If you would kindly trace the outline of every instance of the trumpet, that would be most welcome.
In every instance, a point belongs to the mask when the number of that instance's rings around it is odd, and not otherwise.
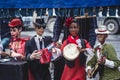
[[[90,78],[94,78],[99,70],[103,70],[102,69],[104,65],[102,64],[96,63],[94,68],[93,69],[91,73]],[[106,58],[106,56],[104,55],[102,55],[100,60],[105,60]]]
[[[100,64],[96,63],[94,69],[93,67],[92,71],[90,75],[90,78],[94,78],[99,70],[99,65]]]

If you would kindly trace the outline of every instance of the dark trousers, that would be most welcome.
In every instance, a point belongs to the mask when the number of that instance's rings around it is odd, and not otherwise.
[[[60,57],[59,59],[54,62],[54,68],[55,66],[54,73],[54,80],[60,80],[63,72],[64,68],[65,61],[63,57]]]
[[[50,77],[49,71],[45,71],[47,72],[37,72],[34,74],[35,78],[35,80],[51,80],[51,75]]]
[[[43,64],[35,63],[37,64],[31,63],[33,64],[29,65],[31,72],[33,75],[35,79],[36,80],[51,80],[51,78],[50,73],[48,67],[49,69],[49,64]]]

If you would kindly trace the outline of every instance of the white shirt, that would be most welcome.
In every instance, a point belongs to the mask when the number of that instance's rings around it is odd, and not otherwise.
[[[36,35],[35,39],[34,37],[35,41],[38,51],[40,49],[39,38],[41,42],[42,40],[42,49],[45,48],[43,38],[45,37],[37,35]]]

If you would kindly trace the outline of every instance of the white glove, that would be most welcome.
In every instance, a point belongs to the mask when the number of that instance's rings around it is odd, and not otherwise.
[[[80,39],[77,39],[76,42],[80,48],[82,48],[81,41]]]

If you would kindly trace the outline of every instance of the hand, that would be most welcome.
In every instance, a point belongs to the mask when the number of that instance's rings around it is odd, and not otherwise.
[[[106,58],[104,55],[103,58],[102,56],[100,60],[98,60],[98,64],[105,64]]]
[[[2,51],[1,50],[0,55],[5,56],[9,55],[5,52]]]
[[[81,52],[81,49],[78,45],[77,47],[80,52]]]
[[[42,52],[42,51],[35,50],[35,52],[34,50],[30,57],[31,60],[38,59],[40,59]]]
[[[58,42],[55,43],[57,48],[61,48],[61,46],[62,44]]]
[[[83,52],[87,50],[85,48],[83,49],[78,46],[77,47],[80,52]]]
[[[11,57],[16,58],[20,58],[21,59],[25,58],[25,56],[19,53],[13,52],[12,54],[11,52]]]
[[[88,72],[88,76],[90,79],[91,75],[91,69],[88,69],[87,74]]]
[[[55,48],[52,48],[52,53],[56,53],[57,52]]]
[[[81,49],[81,52],[85,52],[86,51],[85,47],[84,49]]]

